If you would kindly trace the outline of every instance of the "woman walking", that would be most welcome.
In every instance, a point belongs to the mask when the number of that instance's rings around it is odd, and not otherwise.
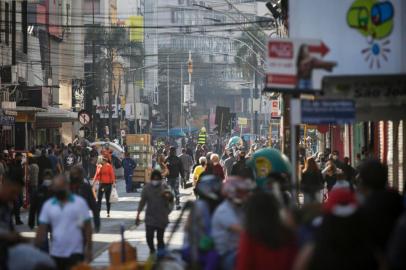
[[[96,173],[94,177],[94,181],[93,185],[98,182],[99,184],[97,198],[99,211],[101,210],[101,206],[103,195],[104,193],[105,195],[107,210],[107,217],[110,217],[110,197],[113,184],[115,187],[115,181],[116,181],[113,167],[112,166],[108,161],[108,157],[103,157],[102,160],[101,164],[97,165]]]
[[[323,184],[323,177],[321,172],[314,158],[310,157],[305,160],[305,167],[302,173],[301,189],[304,195],[304,203],[321,202],[321,191]]]

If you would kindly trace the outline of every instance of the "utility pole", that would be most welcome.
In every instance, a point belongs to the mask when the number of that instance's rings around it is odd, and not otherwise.
[[[91,131],[94,137],[95,140],[96,138],[95,121],[95,112],[93,109],[93,99],[96,95],[97,89],[96,90],[95,70],[95,38],[93,33],[92,38],[92,78],[93,90],[93,94],[91,95],[86,95],[92,99],[90,103],[91,105],[91,112],[93,120],[92,119],[91,128],[92,129]],[[92,0],[92,31],[94,31],[95,27],[94,5],[94,0]]]
[[[170,123],[170,94],[169,77],[169,54],[167,57],[167,134],[169,137]]]
[[[180,66],[181,70],[180,79],[181,83],[180,84],[181,92],[180,113],[181,117],[180,118],[180,126],[183,132],[183,103],[184,99],[183,90],[183,65],[181,62]]]
[[[187,102],[188,106],[188,113],[187,118],[191,117],[191,112],[192,94],[192,82],[191,84],[193,69],[193,64],[192,60],[191,51],[189,50],[188,68],[189,78],[189,98]],[[191,132],[191,128],[189,120],[188,123],[189,135]]]
[[[250,128],[250,132],[251,136],[250,137],[254,134],[254,112],[253,108],[254,102],[254,92],[256,84],[255,82],[256,78],[255,69],[253,72],[253,84],[250,93],[250,115],[251,119],[250,124],[251,122]],[[251,141],[251,138],[250,139]]]
[[[108,98],[109,116],[109,135],[110,141],[112,138],[113,128],[112,113],[113,115],[112,104],[112,93],[113,75],[113,53],[111,50],[110,54],[111,54],[109,57],[109,81]]]

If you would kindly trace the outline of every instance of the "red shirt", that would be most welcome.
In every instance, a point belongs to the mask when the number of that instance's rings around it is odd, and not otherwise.
[[[247,235],[245,232],[241,234],[237,259],[237,263],[236,270],[246,270],[250,269],[261,270],[287,270],[292,269],[293,264],[297,253],[297,247],[293,241],[290,243],[277,249],[273,249]]]
[[[220,180],[224,180],[225,178],[223,167],[219,164],[215,164],[217,165],[213,165],[213,174],[219,178]]]
[[[110,163],[106,163],[102,165],[99,165],[96,169],[96,173],[94,177],[94,180],[101,182],[99,183],[108,184],[114,184],[115,182],[115,176],[113,168]]]

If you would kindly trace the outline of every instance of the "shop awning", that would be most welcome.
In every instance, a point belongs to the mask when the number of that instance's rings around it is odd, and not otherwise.
[[[46,111],[44,112],[38,112],[35,117],[39,120],[48,119],[56,121],[65,122],[69,122],[74,121],[78,119],[78,115],[77,112],[74,112],[64,109],[52,107],[48,107]]]
[[[24,112],[46,112],[47,110],[42,108],[30,106],[16,106],[16,107],[12,109],[7,109],[11,111]]]

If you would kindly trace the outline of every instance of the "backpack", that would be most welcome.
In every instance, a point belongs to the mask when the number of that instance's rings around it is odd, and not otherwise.
[[[113,155],[112,158],[112,162],[115,169],[118,169],[122,167],[122,163],[119,158]]]

